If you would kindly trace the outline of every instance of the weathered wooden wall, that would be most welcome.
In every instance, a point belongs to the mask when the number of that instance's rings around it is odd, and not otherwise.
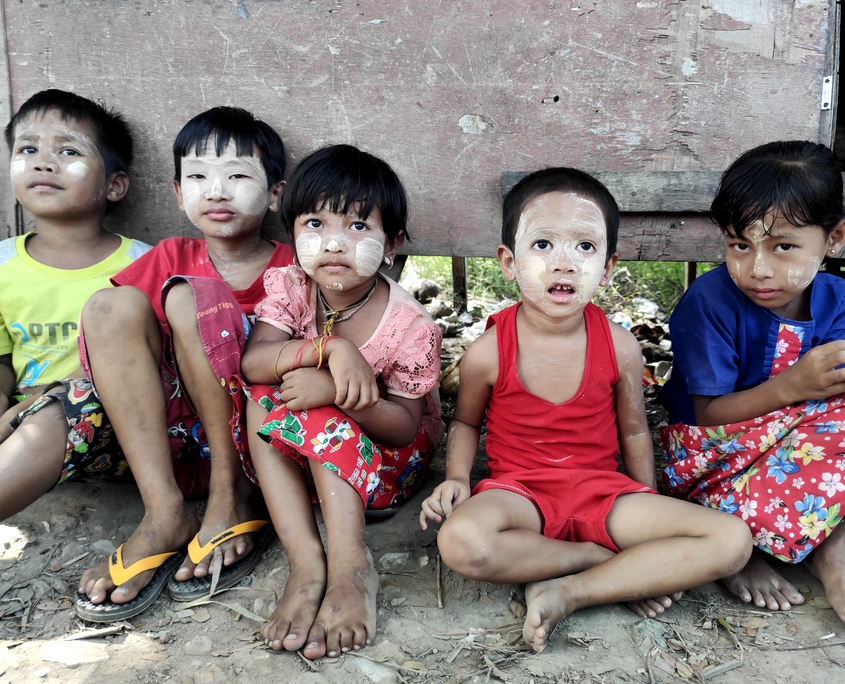
[[[287,141],[291,165],[314,147],[333,142],[352,142],[387,159],[403,177],[413,202],[410,253],[490,255],[498,242],[502,173],[564,164],[595,171],[719,171],[743,149],[777,138],[800,138],[831,142],[832,118],[820,109],[821,82],[835,60],[834,0],[488,0],[416,0],[412,2],[328,0],[2,0],[5,46],[0,54],[0,110],[7,114],[35,91],[54,85],[102,100],[125,113],[137,134],[138,158],[129,199],[117,217],[120,231],[150,241],[193,230],[177,210],[172,194],[170,144],[184,122],[202,109],[222,103],[247,107],[276,127]],[[624,258],[714,259],[719,243],[707,221],[693,215],[644,213],[626,216],[621,246]],[[6,190],[2,217],[11,233],[17,229]]]

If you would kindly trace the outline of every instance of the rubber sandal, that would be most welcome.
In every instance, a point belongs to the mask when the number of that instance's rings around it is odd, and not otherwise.
[[[234,586],[250,574],[258,563],[263,552],[275,537],[275,528],[267,520],[255,520],[238,524],[219,534],[202,547],[196,535],[190,543],[188,549],[188,556],[195,565],[222,543],[233,537],[252,532],[258,532],[254,540],[253,550],[231,566],[222,566],[215,593]],[[212,574],[203,577],[194,577],[180,582],[172,575],[167,582],[168,592],[174,601],[191,601],[211,595]]]
[[[160,595],[169,578],[173,575],[185,556],[181,553],[173,552],[146,557],[125,568],[122,554],[123,544],[109,557],[109,574],[115,585],[120,586],[142,572],[155,569],[155,574],[149,583],[139,591],[138,595],[127,603],[115,603],[109,600],[95,604],[85,594],[77,592],[75,599],[76,613],[85,620],[92,622],[110,622],[128,619],[137,616],[151,606]]]

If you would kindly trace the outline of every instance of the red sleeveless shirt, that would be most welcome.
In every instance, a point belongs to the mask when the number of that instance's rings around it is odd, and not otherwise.
[[[518,346],[516,320],[521,302],[489,317],[487,327],[495,324],[498,349],[498,375],[487,410],[487,430],[486,449],[491,477],[516,471],[555,468],[616,471],[619,448],[614,396],[614,386],[620,377],[609,324],[603,310],[589,302],[584,310],[587,339],[587,351],[583,376],[579,388],[572,398],[561,404],[549,402],[531,393],[522,385],[517,372],[517,356]]]

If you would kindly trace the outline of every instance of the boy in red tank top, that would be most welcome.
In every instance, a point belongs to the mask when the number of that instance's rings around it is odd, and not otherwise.
[[[523,639],[537,651],[543,650],[554,627],[573,611],[592,605],[631,601],[639,615],[653,617],[665,610],[684,590],[730,574],[746,563],[751,551],[750,534],[729,515],[657,495],[654,456],[642,395],[642,356],[638,342],[628,331],[610,322],[590,300],[600,285],[605,285],[618,259],[616,244],[619,221],[618,207],[606,187],[587,174],[567,167],[537,171],[521,180],[505,197],[499,262],[506,279],[518,281],[523,301],[491,317],[487,331],[470,346],[461,362],[459,399],[448,434],[446,478],[423,503],[420,521],[425,530],[429,518],[443,523],[438,536],[439,551],[448,567],[472,579],[508,583],[527,582]],[[469,480],[486,412],[488,432],[486,446],[490,476],[471,490]],[[616,472],[616,456],[621,452],[627,475]]]

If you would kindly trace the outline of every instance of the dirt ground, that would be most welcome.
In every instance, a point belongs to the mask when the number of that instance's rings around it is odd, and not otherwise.
[[[249,584],[217,596],[214,603],[189,607],[171,602],[165,593],[147,613],[98,633],[99,625],[84,624],[73,613],[72,598],[80,572],[103,557],[129,536],[143,514],[140,499],[131,485],[67,484],[0,526],[0,684],[172,682],[183,684],[278,682],[301,684],[354,683],[516,682],[542,684],[564,682],[714,682],[719,684],[841,682],[845,673],[845,627],[825,602],[820,584],[801,569],[791,568],[787,576],[811,597],[806,605],[787,613],[772,613],[742,604],[728,595],[721,586],[708,585],[692,591],[660,620],[642,620],[622,606],[605,606],[582,611],[560,625],[546,651],[535,655],[521,646],[519,588],[468,581],[439,564],[434,531],[421,532],[417,519],[420,500],[443,477],[443,454],[438,455],[426,490],[391,519],[369,525],[367,534],[381,579],[378,633],[373,646],[355,654],[310,663],[297,654],[271,652],[256,640],[259,623],[248,615],[267,616],[277,601],[287,574],[287,560],[277,541],[266,551]]]

